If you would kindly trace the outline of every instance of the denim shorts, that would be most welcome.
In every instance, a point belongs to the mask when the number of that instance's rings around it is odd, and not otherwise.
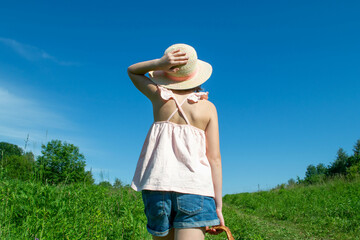
[[[161,237],[162,236],[166,236],[171,228],[189,228],[211,226],[219,225],[220,221],[217,216],[214,198],[206,196],[173,192],[142,190],[142,196],[145,208],[145,212],[147,219],[147,230],[153,235]]]

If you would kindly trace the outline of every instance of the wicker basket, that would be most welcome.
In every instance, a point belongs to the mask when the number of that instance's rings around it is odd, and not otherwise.
[[[235,240],[229,228],[225,226],[215,226],[213,227],[208,230],[207,229],[207,233],[212,234],[211,229],[222,230],[226,232],[228,240]]]

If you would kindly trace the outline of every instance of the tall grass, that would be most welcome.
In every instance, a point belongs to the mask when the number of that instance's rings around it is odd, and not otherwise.
[[[243,213],[269,220],[274,220],[278,222],[288,223],[311,236],[316,236],[327,239],[359,239],[360,233],[360,179],[358,178],[351,181],[341,178],[337,178],[332,180],[315,185],[295,187],[287,189],[286,188],[254,193],[244,193],[224,196],[224,201],[236,209]]]
[[[146,230],[146,222],[141,199],[142,196],[128,188],[116,189],[103,187],[95,185],[74,184],[70,185],[49,185],[36,182],[25,182],[18,180],[6,180],[2,179],[0,183],[0,239],[34,239],[35,237],[41,239],[151,239]]]
[[[0,174],[0,239],[124,239],[128,240],[139,239],[151,239],[151,235],[146,231],[146,220],[140,193],[134,191],[128,187],[120,187],[102,186],[90,184],[52,185],[41,183],[37,181],[26,181],[7,179]],[[227,224],[233,232],[235,239],[337,239],[360,239],[360,178],[349,181],[339,178],[316,185],[292,187],[261,192],[226,195],[224,199],[224,216]],[[216,236],[207,235],[206,239],[220,240],[225,238],[224,234]]]

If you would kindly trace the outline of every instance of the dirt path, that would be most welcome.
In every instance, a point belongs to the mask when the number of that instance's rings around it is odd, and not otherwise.
[[[337,233],[326,230],[323,233],[321,229],[309,229],[309,226],[305,227],[288,221],[284,221],[273,219],[264,218],[240,211],[240,210],[230,204],[224,203],[223,213],[225,218],[226,224],[231,230],[236,240],[309,240],[360,240],[360,236],[354,238],[354,234],[348,233]],[[213,236],[207,235],[206,240],[222,240],[226,239],[225,232],[217,236]]]
[[[313,237],[308,233],[302,229],[299,229],[299,226],[285,221],[280,221],[264,219],[256,216],[247,214],[240,211],[234,207],[228,204],[224,204],[223,214],[224,214],[226,221],[226,225],[230,227],[236,240],[241,240],[245,239],[258,240],[269,239],[283,240],[281,239],[292,240],[317,239]],[[227,238],[223,233],[219,236],[209,236],[205,239],[217,240]]]

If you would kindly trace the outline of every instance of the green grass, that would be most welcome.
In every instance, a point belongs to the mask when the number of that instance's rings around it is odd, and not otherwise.
[[[323,184],[308,186],[300,186],[287,189],[282,189],[252,193],[244,193],[224,196],[225,209],[225,213],[227,220],[227,224],[233,231],[236,239],[337,239],[341,240],[350,239],[360,239],[360,179],[349,182],[342,179],[336,179]]]
[[[146,230],[146,222],[140,193],[134,191],[127,187],[118,189],[93,185],[84,185],[80,184],[52,186],[34,182],[0,179],[0,239],[68,239],[152,239]],[[349,182],[341,179],[337,179],[323,184],[311,186],[303,186],[253,193],[243,193],[224,196],[224,213],[226,224],[233,232],[235,239],[253,239],[257,240],[266,239],[360,239],[360,179]],[[225,239],[225,233],[215,236],[207,235],[206,239],[216,240]]]
[[[118,189],[107,188],[95,185],[81,185],[53,186],[36,183],[23,182],[16,180],[6,180],[0,182],[0,239],[33,239],[36,237],[40,239],[151,239],[146,231],[145,218],[140,194],[128,188]]]

